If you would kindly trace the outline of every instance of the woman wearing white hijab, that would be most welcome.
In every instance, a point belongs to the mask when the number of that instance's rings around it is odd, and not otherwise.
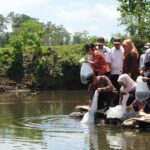
[[[122,104],[123,96],[124,95],[128,94],[129,95],[126,103],[126,106],[130,106],[128,108],[130,107],[131,109],[131,105],[132,105],[135,111],[139,111],[142,107],[143,109],[143,106],[144,104],[140,102],[135,101],[135,96],[136,82],[133,80],[131,78],[128,74],[123,74],[121,75],[120,75],[118,79],[118,83],[121,85],[120,92],[120,104]]]
[[[118,81],[118,82],[121,86],[120,92],[124,93],[125,94],[129,93],[130,92],[135,91],[136,86],[136,82],[132,80],[130,76],[127,74],[123,74],[119,76]]]
[[[135,99],[135,92],[136,86],[136,82],[132,80],[130,76],[127,74],[124,74],[120,75],[118,79],[118,83],[121,85],[120,92],[120,104],[122,104],[123,96],[127,94],[129,95],[127,99],[126,105],[129,106],[130,106]]]

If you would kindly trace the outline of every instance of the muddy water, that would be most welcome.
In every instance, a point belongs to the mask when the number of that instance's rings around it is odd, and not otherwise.
[[[89,126],[80,123],[80,120],[70,119],[67,115],[73,111],[74,111],[74,107],[77,105],[87,104],[87,95],[86,91],[57,91],[55,92],[50,91],[42,92],[36,93],[32,95],[24,94],[19,95],[14,93],[4,94],[0,94],[0,150],[38,150],[42,149],[55,150],[107,150],[111,149],[136,150],[150,150],[150,133],[142,132],[138,132],[135,130],[126,130],[116,126],[91,125]]]

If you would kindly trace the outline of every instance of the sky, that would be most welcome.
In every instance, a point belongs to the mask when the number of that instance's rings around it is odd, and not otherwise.
[[[49,21],[58,25],[62,25],[71,33],[77,32],[88,31],[89,35],[94,36],[102,36],[106,38],[111,38],[112,34],[119,33],[124,33],[124,29],[123,27],[119,25],[119,23],[118,19],[120,16],[119,12],[117,12],[117,6],[119,6],[117,0],[0,0],[1,5],[0,14],[3,14],[5,17],[10,12],[14,11],[16,13],[29,15],[31,17],[38,18],[40,22],[45,22],[45,23]]]

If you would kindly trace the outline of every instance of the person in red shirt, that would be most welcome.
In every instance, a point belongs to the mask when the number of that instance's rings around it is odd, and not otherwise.
[[[103,55],[100,51],[95,48],[95,45],[91,44],[86,44],[85,46],[85,50],[88,54],[92,56],[92,60],[85,61],[86,63],[90,63],[92,66],[94,74],[97,75],[101,76],[104,75],[109,76],[110,74],[110,69],[108,64],[103,56]]]

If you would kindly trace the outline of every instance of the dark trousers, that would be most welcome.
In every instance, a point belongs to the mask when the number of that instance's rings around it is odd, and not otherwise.
[[[119,85],[118,81],[119,75],[111,75],[110,78],[111,81],[114,87],[115,87],[118,92],[118,94],[119,95],[121,86]],[[116,101],[114,101],[113,105],[114,103],[114,107],[115,106],[119,104],[119,96],[118,97],[117,95]]]
[[[114,106],[113,102],[114,103],[115,100],[116,102],[117,96],[115,93],[111,92],[101,92],[103,93],[99,93],[98,98],[98,109],[108,108]]]
[[[130,106],[136,98],[135,95],[135,90],[134,90],[130,92],[129,93],[129,97],[126,104],[128,106]]]
[[[120,90],[120,86],[121,87],[118,82],[119,75],[111,75],[110,79],[112,83],[119,93]]]

